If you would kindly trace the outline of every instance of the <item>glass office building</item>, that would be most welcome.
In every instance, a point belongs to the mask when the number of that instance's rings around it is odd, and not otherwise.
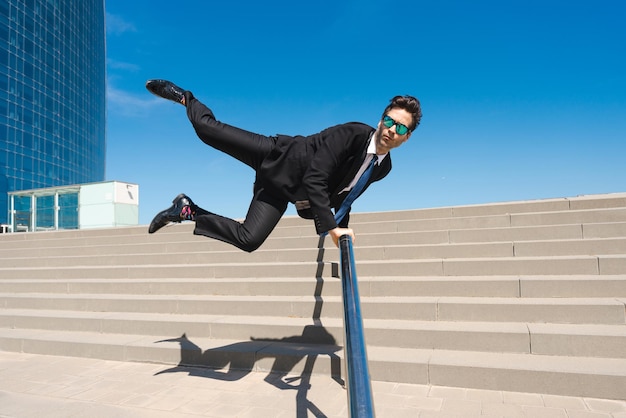
[[[8,192],[103,181],[105,176],[106,116],[105,17],[104,0],[0,0],[0,223],[7,223],[8,207]]]

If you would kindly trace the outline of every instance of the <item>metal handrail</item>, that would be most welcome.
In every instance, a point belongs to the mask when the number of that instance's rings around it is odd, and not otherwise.
[[[356,271],[351,236],[344,235],[339,238],[339,247],[340,251],[342,290],[344,310],[344,359],[346,366],[346,385],[348,397],[348,406],[350,413],[350,418],[367,418],[374,417],[374,410],[371,385],[361,312]]]

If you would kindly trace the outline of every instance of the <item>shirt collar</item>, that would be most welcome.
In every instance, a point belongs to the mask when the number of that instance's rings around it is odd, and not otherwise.
[[[375,132],[370,136],[370,140],[367,149],[367,154],[373,155],[376,154],[376,146],[375,142],[373,137],[374,137]],[[388,153],[383,153],[385,154],[377,154],[378,155],[378,159],[376,163],[379,166],[382,161],[385,157],[386,157]]]

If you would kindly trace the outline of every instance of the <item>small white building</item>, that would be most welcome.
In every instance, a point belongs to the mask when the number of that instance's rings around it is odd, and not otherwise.
[[[8,193],[9,201],[9,224],[6,232],[26,232],[50,230],[100,228],[138,225],[139,219],[139,185],[115,181],[17,191]]]

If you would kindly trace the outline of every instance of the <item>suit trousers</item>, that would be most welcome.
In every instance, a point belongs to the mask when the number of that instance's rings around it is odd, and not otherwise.
[[[201,208],[196,209],[195,220],[196,224],[194,234],[206,236],[228,243],[248,252],[258,249],[271,233],[287,209],[288,202],[274,196],[255,184],[253,196],[245,220],[241,222],[212,213]],[[185,92],[187,115],[200,139],[206,144],[231,156],[247,165],[256,171],[260,166],[262,162],[275,146],[276,139],[246,131],[217,121],[212,111],[198,100],[190,93]]]

